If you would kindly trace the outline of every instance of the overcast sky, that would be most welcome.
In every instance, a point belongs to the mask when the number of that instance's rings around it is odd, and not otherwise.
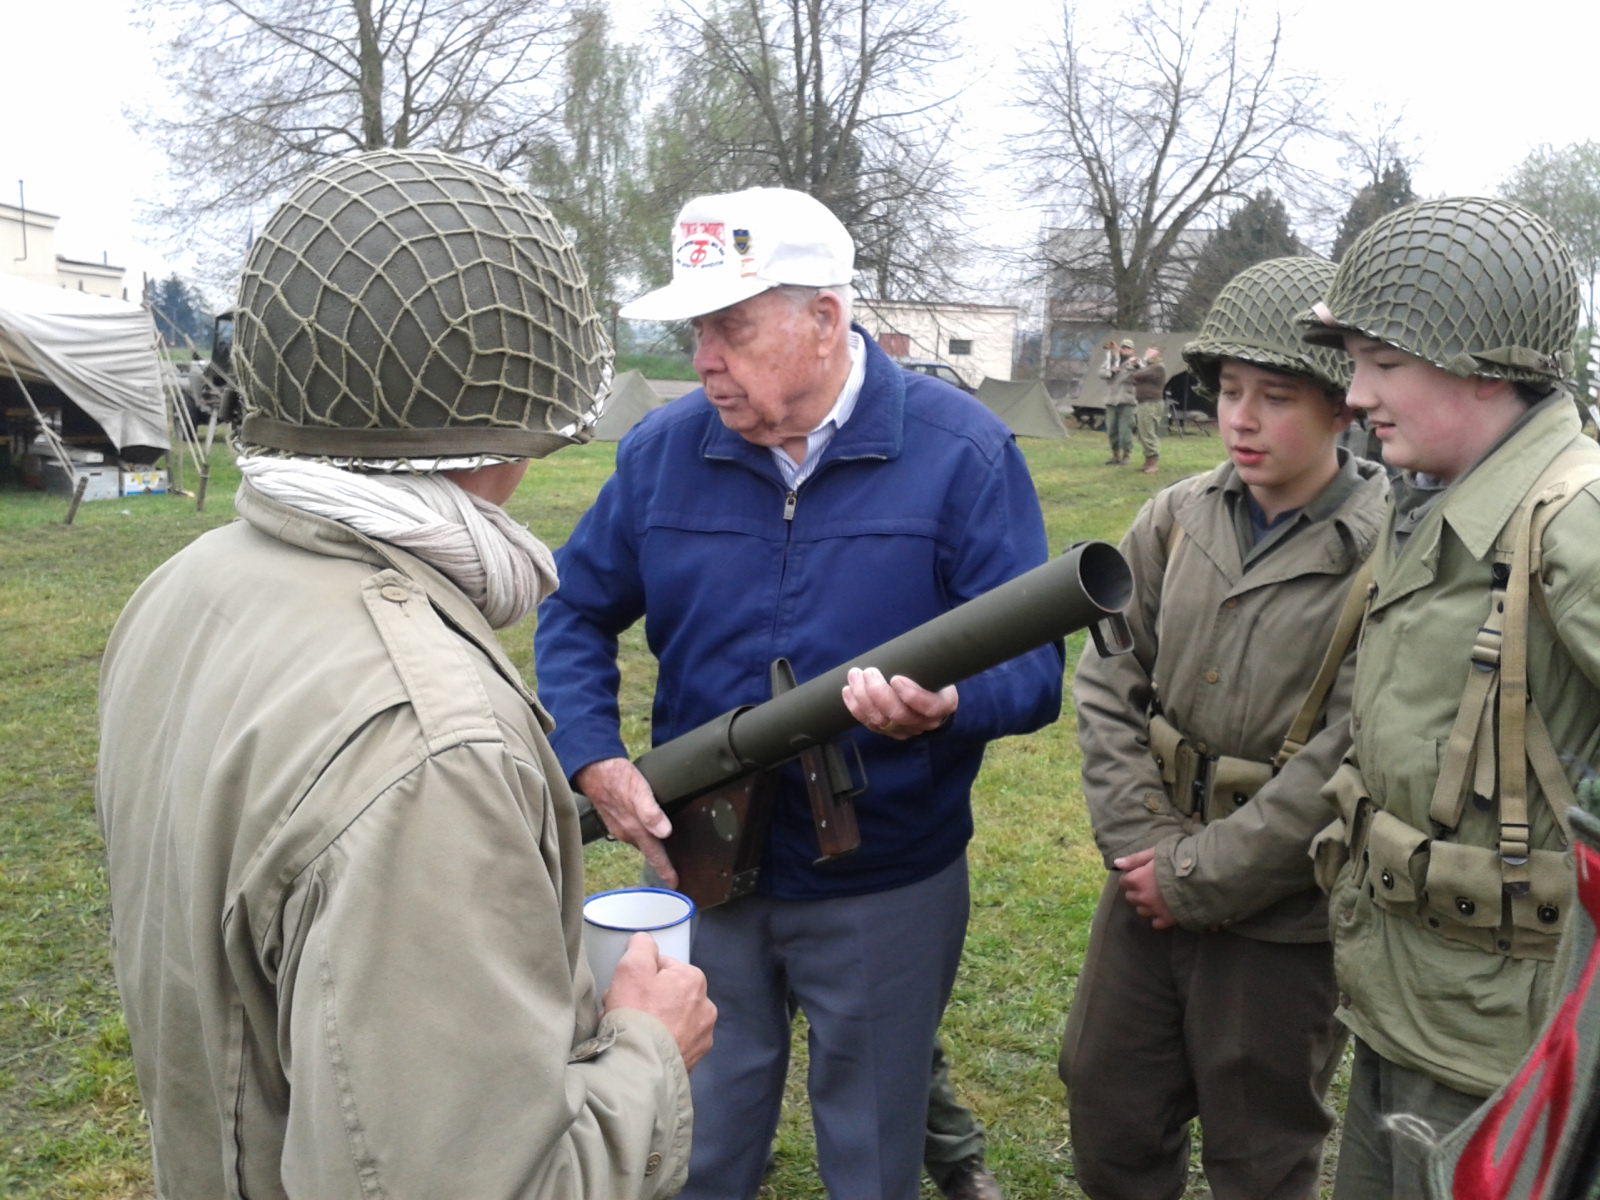
[[[1341,126],[1379,106],[1400,113],[1421,157],[1413,182],[1422,195],[1491,192],[1536,144],[1561,146],[1595,136],[1593,19],[1565,0],[1524,0],[1514,5],[1461,0],[1449,7],[1410,0],[1347,0],[1317,6],[1271,0],[1251,7],[1251,29],[1266,29],[1283,12],[1288,65],[1320,75],[1327,83],[1329,126]],[[140,202],[153,196],[160,162],[122,116],[122,107],[161,87],[150,49],[127,0],[9,0],[3,24],[8,60],[0,86],[0,201],[16,205],[21,179],[28,207],[59,215],[57,253],[127,267],[131,294],[136,294],[142,272],[158,276],[184,264],[164,258],[138,220]],[[999,133],[1016,127],[1023,118],[1005,107],[1019,55],[1060,27],[1060,0],[946,0],[964,14],[968,51],[960,73],[971,83],[962,103],[968,117]],[[1042,215],[1020,196],[1022,180],[1007,177],[1002,166],[986,175],[992,186],[977,216],[982,224],[1030,238]],[[1076,9],[1083,29],[1106,28],[1132,4],[1112,0],[1079,0]],[[652,0],[617,0],[623,29],[643,27],[638,15]],[[1108,55],[1117,53],[1118,37],[1109,31],[1099,39]],[[1218,3],[1213,11],[1231,15],[1232,7]]]

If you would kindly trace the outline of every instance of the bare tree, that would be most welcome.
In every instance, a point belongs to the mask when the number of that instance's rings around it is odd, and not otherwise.
[[[152,23],[169,31],[163,66],[178,98],[173,112],[139,114],[168,159],[172,194],[151,215],[178,238],[210,237],[240,255],[253,209],[274,203],[293,182],[322,161],[355,150],[418,147],[456,152],[498,169],[509,169],[526,157],[531,140],[549,122],[560,99],[550,69],[570,32],[565,0],[148,0]]]
[[[1110,36],[1085,37],[1068,2],[1063,4],[1061,34],[1024,68],[1024,103],[1036,123],[1016,144],[1035,177],[1035,190],[1065,211],[1074,236],[1049,238],[1044,248],[1046,266],[1077,290],[1080,313],[1123,329],[1163,324],[1180,287],[1193,231],[1220,218],[1224,201],[1245,199],[1263,187],[1292,199],[1305,179],[1290,157],[1297,140],[1314,129],[1319,86],[1316,80],[1288,74],[1279,67],[1281,22],[1259,37],[1246,32],[1247,14],[1203,0],[1143,0]]]
[[[758,185],[784,186],[807,192],[829,206],[853,233],[863,290],[879,297],[923,298],[948,288],[967,233],[959,218],[964,193],[950,155],[946,132],[956,116],[952,98],[931,93],[927,79],[956,53],[952,33],[958,17],[936,0],[715,0],[705,7],[686,0],[665,15],[662,27],[675,76],[667,100],[658,111],[652,140],[650,177],[665,209],[698,192]]]

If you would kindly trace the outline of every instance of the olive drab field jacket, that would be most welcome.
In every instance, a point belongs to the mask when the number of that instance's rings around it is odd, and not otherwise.
[[[245,488],[237,501],[242,520],[204,535],[152,574],[120,618],[104,658],[97,804],[108,851],[114,954],[143,1101],[150,1115],[157,1193],[166,1200],[291,1197],[654,1198],[675,1194],[685,1174],[691,1119],[687,1073],[667,1028],[642,1011],[598,1015],[581,943],[582,859],[574,802],[544,735],[546,718],[481,615],[458,589],[418,559]]]
[[[1570,398],[1559,394],[1538,405],[1491,453],[1438,497],[1399,549],[1387,531],[1375,559],[1375,585],[1360,643],[1353,707],[1353,747],[1326,793],[1342,814],[1342,835],[1354,843],[1333,884],[1330,907],[1343,1021],[1381,1056],[1469,1094],[1487,1094],[1503,1083],[1534,1037],[1547,1010],[1555,949],[1571,890],[1571,858],[1558,816],[1526,761],[1511,767],[1485,753],[1467,765],[1457,811],[1440,821],[1435,786],[1453,760],[1449,744],[1470,678],[1486,669],[1479,634],[1489,623],[1498,539],[1558,454],[1600,463],[1600,448],[1581,435]],[[1573,487],[1571,498],[1549,518],[1537,549],[1543,554],[1525,624],[1528,726],[1541,723],[1569,784],[1595,768],[1600,748],[1600,483]],[[1500,792],[1511,769],[1527,772],[1527,853],[1503,855]],[[1486,728],[1492,740],[1506,724],[1491,708]],[[1501,873],[1511,866],[1523,872],[1515,887]]]
[[[1161,893],[1181,927],[1194,930],[1221,928],[1276,943],[1326,941],[1326,908],[1313,880],[1307,845],[1328,820],[1319,790],[1348,747],[1346,720],[1354,658],[1347,654],[1306,747],[1273,776],[1270,766],[1300,708],[1338,623],[1355,572],[1374,547],[1389,491],[1380,466],[1354,459],[1343,466],[1359,480],[1335,511],[1297,531],[1246,570],[1224,492],[1243,488],[1231,463],[1165,488],[1143,508],[1120,545],[1133,570],[1135,593],[1128,615],[1134,638],[1133,653],[1103,659],[1088,645],[1079,661],[1074,690],[1084,762],[1083,781],[1095,835],[1105,861],[1153,846]],[[1155,706],[1214,776],[1212,820],[1169,782],[1171,750],[1152,745],[1152,713]],[[1214,778],[1229,760],[1240,777],[1257,772],[1247,784]]]

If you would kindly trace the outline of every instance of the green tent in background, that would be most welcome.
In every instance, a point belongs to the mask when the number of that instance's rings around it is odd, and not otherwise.
[[[647,412],[661,403],[661,399],[638,370],[630,370],[615,378],[605,400],[595,433],[596,439],[604,441],[617,441]]]
[[[1065,438],[1070,434],[1041,380],[1012,381],[985,378],[977,389],[976,397],[1005,422],[1015,435],[1045,438]]]
[[[1182,356],[1182,346],[1198,337],[1196,332],[1154,333],[1131,330],[1114,330],[1107,336],[1114,342],[1128,337],[1135,342],[1135,353],[1142,359],[1148,347],[1158,347],[1162,352],[1162,363],[1168,378],[1187,369]],[[1102,410],[1110,394],[1110,384],[1101,376],[1105,363],[1105,352],[1097,348],[1091,356],[1073,405]]]

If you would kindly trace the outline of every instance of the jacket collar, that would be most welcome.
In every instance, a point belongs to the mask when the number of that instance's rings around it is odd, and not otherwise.
[[[904,446],[905,371],[892,361],[859,325],[851,328],[862,337],[866,351],[865,371],[860,395],[851,418],[840,428],[822,453],[823,465],[837,460],[898,458]],[[706,432],[700,449],[705,459],[737,462],[763,474],[778,475],[768,447],[755,445],[724,426],[700,391],[705,408]]]
[[[1342,456],[1340,471],[1348,486],[1341,487],[1331,512],[1325,511],[1322,502],[1329,495],[1327,489],[1306,507],[1305,513],[1317,528],[1295,532],[1293,542],[1262,558],[1246,573],[1232,513],[1227,503],[1207,503],[1205,497],[1232,492],[1242,504],[1246,487],[1232,462],[1226,460],[1196,483],[1174,509],[1174,517],[1196,548],[1205,553],[1229,584],[1230,596],[1314,573],[1345,574],[1354,569],[1360,557],[1358,547],[1373,544],[1381,523],[1381,516],[1351,503],[1352,496],[1365,489],[1386,487],[1382,465]]]
[[[422,587],[432,605],[453,629],[482,650],[499,672],[544,719],[542,708],[507,655],[497,636],[474,604],[442,574],[421,559],[393,545],[364,536],[346,525],[296,509],[260,493],[244,480],[235,498],[235,508],[241,518],[267,536],[324,557],[346,558],[397,571]]]
[[[1571,397],[1562,390],[1535,405],[1492,450],[1434,501],[1434,511],[1424,516],[1400,553],[1396,551],[1391,527],[1379,548],[1380,577],[1387,580],[1375,603],[1379,608],[1430,584],[1437,575],[1443,526],[1447,521],[1474,561],[1487,558],[1499,534],[1546,467],[1581,431]]]
[[[1573,402],[1565,391],[1559,391],[1534,406],[1514,430],[1461,480],[1462,488],[1451,488],[1440,498],[1443,519],[1448,521],[1474,558],[1486,557],[1499,533],[1538,478],[1565,445],[1581,432]]]

